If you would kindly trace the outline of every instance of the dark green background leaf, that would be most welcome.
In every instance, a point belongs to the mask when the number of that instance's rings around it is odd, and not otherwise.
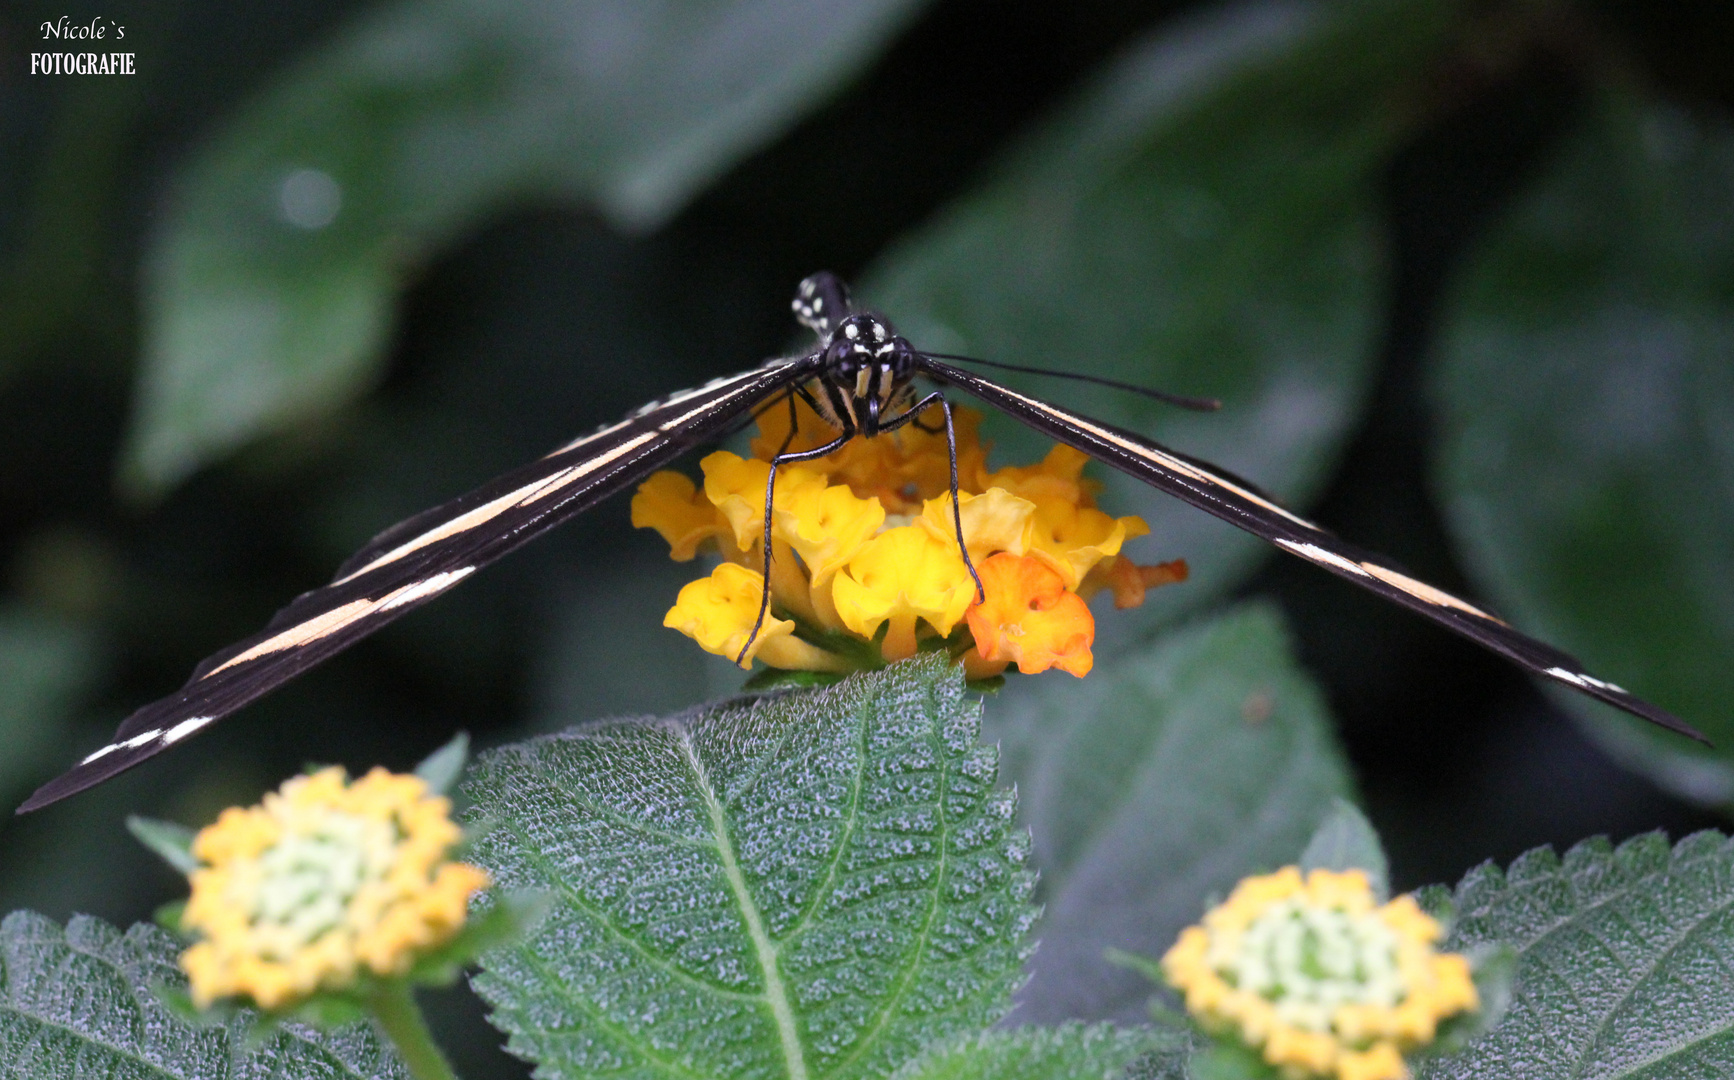
[[[1562,859],[1549,848],[1526,853],[1505,872],[1490,864],[1471,872],[1456,888],[1457,921],[1446,947],[1460,952],[1491,944],[1511,946],[1519,954],[1515,996],[1503,1020],[1462,1054],[1426,1061],[1418,1074],[1424,1080],[1455,1078],[1680,1078],[1722,1075],[1734,1058],[1734,983],[1729,960],[1734,954],[1734,847],[1721,835],[1707,831],[1687,838],[1671,849],[1662,834],[1642,835],[1615,848],[1602,838],[1575,845]]]
[[[494,751],[480,758],[466,786],[479,814],[499,823],[475,844],[474,858],[506,886],[547,889],[556,905],[529,942],[489,954],[474,982],[517,1052],[548,1077],[885,1076],[935,1039],[979,1030],[1002,1016],[1027,949],[1023,936],[1032,919],[1026,838],[1012,827],[1013,797],[995,786],[996,754],[977,743],[979,706],[949,664],[930,656],[818,691],[721,706],[660,720],[608,722]]]
[[[920,348],[1110,377],[1226,402],[1218,414],[1189,414],[1124,392],[992,371],[986,373],[1219,463],[1300,506],[1316,493],[1357,415],[1369,376],[1380,258],[1376,197],[1378,174],[1400,133],[1396,98],[1449,25],[1442,4],[1416,2],[1235,7],[1144,43],[1124,56],[1071,107],[1009,158],[996,179],[885,256],[863,290]],[[1108,481],[1103,506],[1144,516],[1156,535],[1133,550],[1190,559],[1194,577],[1185,586],[1156,592],[1141,611],[1106,620],[1103,643],[1128,640],[1131,630],[1217,596],[1268,550],[1265,544],[1116,472]],[[998,430],[1009,460],[1040,457],[1046,446],[1008,424]]]
[[[64,729],[101,674],[101,651],[95,634],[85,625],[17,603],[0,603],[0,739],[4,739],[5,753],[0,756],[0,790],[15,791],[35,777],[44,764],[65,750]]]
[[[152,494],[252,437],[331,412],[369,384],[377,374],[399,282],[432,251],[513,201],[591,202],[623,225],[641,228],[660,223],[724,170],[778,133],[861,68],[918,6],[918,0],[848,0],[817,5],[789,0],[707,0],[671,5],[618,0],[515,1],[479,6],[448,0],[405,0],[369,14],[236,115],[185,169],[148,261],[147,339],[125,477]]]
[[[1558,695],[1605,744],[1688,798],[1726,804],[1734,797],[1734,563],[1734,127],[1701,122],[1673,108],[1608,92],[1602,96],[1557,154],[1537,188],[1490,239],[1449,314],[1437,384],[1443,451],[1437,466],[1445,506],[1476,581],[1516,624],[1577,654],[1594,671],[1677,713],[1718,742],[1714,752],[1640,724],[1566,691]]]
[[[12,912],[0,925],[0,1075],[38,1080],[102,1077],[106,1080],[209,1080],[216,1077],[292,1080],[383,1080],[408,1077],[400,1062],[380,1045],[365,1024],[325,1035],[299,1025],[285,1025],[257,1046],[250,1045],[251,1014],[239,1014],[225,1026],[196,1027],[179,1019],[157,995],[153,986],[184,987],[185,980],[174,963],[179,947],[164,931],[142,923],[123,933],[101,920],[78,915],[65,928],[33,912]]]
[[[1295,862],[1320,821],[1351,784],[1318,690],[1294,662],[1281,619],[1268,605],[1249,605],[1201,625],[1178,630],[1142,652],[1129,654],[1077,684],[1021,679],[987,704],[987,735],[1001,742],[1006,776],[1017,782],[1023,817],[1031,827],[1045,908],[1030,983],[1019,995],[1018,1020],[1049,1023],[1068,1018],[1139,1021],[1153,989],[1143,976],[1114,965],[1103,956],[1109,947],[1153,958],[1167,950],[1180,930],[1202,916],[1208,896],[1226,893],[1240,877]]]

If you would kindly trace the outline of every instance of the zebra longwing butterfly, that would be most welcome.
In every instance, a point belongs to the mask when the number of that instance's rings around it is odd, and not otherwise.
[[[815,451],[782,455],[779,462],[817,456],[858,435],[870,437],[913,422],[932,406],[950,412],[941,390],[917,399],[915,377],[963,391],[1049,436],[1455,631],[1531,671],[1693,739],[1708,741],[1684,722],[1613,684],[1588,674],[1573,657],[1525,635],[1475,605],[1416,579],[1375,555],[1356,549],[1286,509],[1245,481],[1137,434],[1014,391],[949,363],[966,358],[919,352],[875,315],[852,308],[844,283],[827,272],[803,280],[793,303],[795,315],[818,336],[818,347],[651,403],[471,492],[384,530],[338,569],[332,583],[297,596],[258,633],[203,660],[180,691],[131,713],[105,745],[35,792],[17,812],[34,810],[95,785],[173,746],[463,580],[480,567],[647,476],[691,448],[724,435],[763,407],[797,395],[837,429],[837,441]],[[1082,375],[1069,375],[1196,407],[1202,403]]]

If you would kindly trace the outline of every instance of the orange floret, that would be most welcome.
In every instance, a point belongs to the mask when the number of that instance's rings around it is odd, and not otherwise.
[[[978,568],[987,596],[987,603],[972,605],[966,616],[976,644],[976,651],[983,660],[1015,662],[1021,672],[1032,674],[1056,667],[1081,678],[1093,667],[1094,619],[1082,598],[1067,590],[1061,575],[1036,558],[1002,553],[988,558]]]

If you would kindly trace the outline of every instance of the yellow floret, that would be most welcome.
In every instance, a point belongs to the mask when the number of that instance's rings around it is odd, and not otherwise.
[[[763,590],[763,575],[732,563],[722,563],[708,577],[684,585],[675,604],[666,615],[663,624],[689,636],[706,651],[734,661],[746,644],[760,609]],[[847,665],[840,659],[792,636],[796,624],[767,614],[745,656],[739,662],[747,668],[756,657],[774,666],[806,670],[839,670]]]
[[[881,648],[886,660],[899,660],[916,653],[917,620],[924,620],[940,636],[948,635],[975,599],[975,585],[956,546],[936,539],[925,530],[913,525],[886,530],[860,549],[833,582],[833,596],[839,617],[851,632],[871,640],[883,624],[889,624]]]

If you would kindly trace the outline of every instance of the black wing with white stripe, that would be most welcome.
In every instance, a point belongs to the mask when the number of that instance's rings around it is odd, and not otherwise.
[[[205,659],[180,691],[135,711],[118,728],[112,741],[33,794],[17,811],[26,812],[86,789],[174,745],[457,584],[476,569],[625,488],[693,446],[714,438],[759,404],[813,374],[814,357],[772,363],[663,400],[445,504],[387,529],[341,566],[332,583],[299,596],[279,612],[262,631]]]
[[[1701,734],[1671,714],[1613,684],[1590,675],[1574,657],[1523,634],[1474,605],[1409,576],[1381,558],[1359,550],[1292,513],[1250,485],[1208,465],[1168,449],[1140,435],[1024,395],[920,353],[917,363],[930,378],[956,387],[1045,434],[1392,601],[1409,608],[1534,672],[1684,735],[1708,743]]]

